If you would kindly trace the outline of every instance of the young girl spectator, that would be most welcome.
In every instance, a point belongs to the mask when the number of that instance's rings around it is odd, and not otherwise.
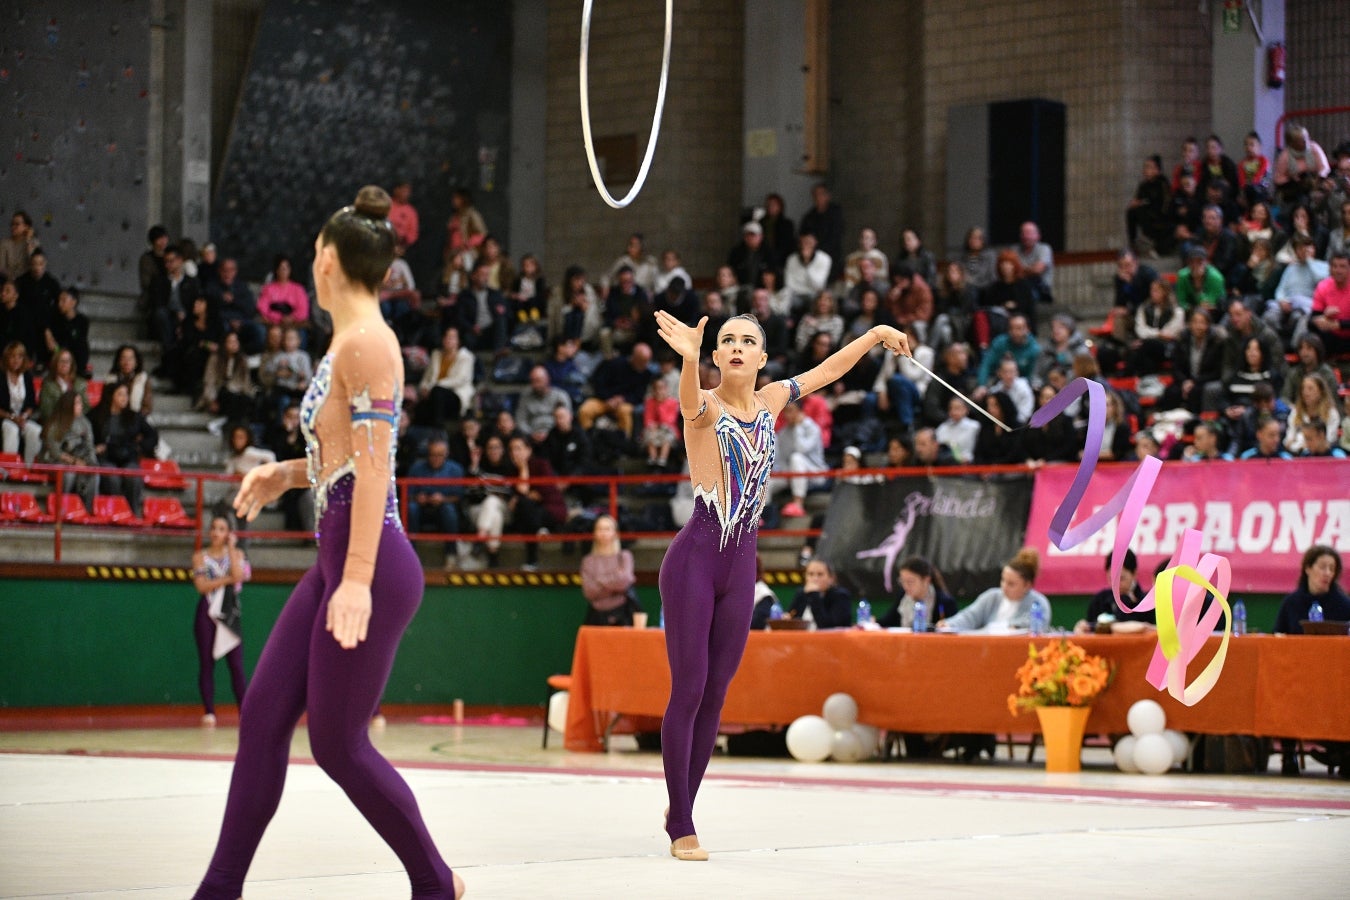
[[[547,303],[549,295],[549,289],[538,260],[533,254],[526,254],[520,260],[520,272],[512,281],[509,287],[508,298],[511,302],[511,312],[516,328],[540,325],[547,313]]]
[[[120,346],[114,356],[114,362],[110,372],[109,382],[105,387],[105,397],[114,383],[124,384],[128,387],[130,407],[148,419],[153,410],[153,388],[149,374],[145,371],[140,351],[131,344]]]
[[[1244,158],[1237,164],[1238,174],[1238,185],[1243,200],[1249,208],[1270,197],[1270,160],[1263,155],[1261,139],[1255,131],[1248,133],[1244,139]]]
[[[668,468],[671,449],[679,441],[679,403],[677,398],[671,395],[668,382],[661,377],[653,380],[649,393],[644,404],[644,423],[643,444],[647,452],[649,469],[664,470]]]
[[[44,463],[89,466],[98,466],[92,427],[86,416],[83,395],[73,390],[68,390],[60,397],[56,408],[43,426],[42,439],[43,448],[39,458]],[[63,476],[63,491],[79,494],[88,512],[93,512],[99,479],[98,474],[65,472]]]
[[[301,348],[301,335],[298,329],[288,326],[284,331],[282,351],[266,358],[261,370],[273,385],[273,398],[279,411],[294,402],[300,402],[308,388],[313,372],[310,357]]]

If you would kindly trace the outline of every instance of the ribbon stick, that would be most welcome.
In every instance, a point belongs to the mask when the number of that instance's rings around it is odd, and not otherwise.
[[[1231,616],[1227,598],[1231,583],[1231,568],[1228,559],[1214,554],[1201,554],[1202,533],[1187,528],[1166,569],[1158,575],[1152,590],[1133,609],[1124,603],[1118,587],[1125,554],[1162,465],[1159,459],[1148,457],[1113,498],[1079,525],[1071,527],[1072,518],[1083,499],[1096,467],[1105,434],[1105,391],[1101,384],[1080,378],[1073,381],[1032,417],[1030,427],[1040,427],[1061,413],[1076,399],[1087,395],[1088,427],[1083,457],[1069,490],[1054,514],[1048,532],[1051,543],[1062,551],[1077,546],[1119,514],[1112,556],[1111,588],[1118,607],[1127,612],[1155,609],[1159,643],[1145,678],[1149,683],[1186,705],[1194,705],[1214,688],[1224,663],[1231,634]],[[1225,625],[1218,653],[1188,687],[1185,682],[1187,665],[1197,656],[1222,616]],[[1179,605],[1174,589],[1178,578],[1188,585]],[[1216,598],[1208,610],[1201,614],[1206,592]]]

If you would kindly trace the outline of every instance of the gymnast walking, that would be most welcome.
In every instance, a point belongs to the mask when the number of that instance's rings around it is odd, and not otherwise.
[[[407,784],[371,744],[366,730],[390,673],[397,645],[423,597],[422,568],[400,524],[393,481],[403,370],[399,344],[380,314],[377,292],[394,258],[394,233],[387,219],[391,199],[380,187],[363,187],[354,204],[333,214],[316,239],[313,277],[318,303],[333,316],[334,334],[329,352],[320,363],[301,405],[301,425],[306,435],[307,459],[264,464],[246,474],[234,504],[237,513],[251,522],[261,508],[293,487],[314,487],[319,558],[290,596],[264,649],[242,707],[238,750],[218,845],[196,898],[236,900],[264,829],[276,811],[284,783],[292,733],[302,713],[307,713],[309,737],[315,761],[343,790],[400,859],[410,878],[413,898],[459,898],[465,886],[440,857]]]
[[[705,860],[709,857],[698,841],[692,813],[693,803],[713,750],[727,688],[741,660],[750,627],[756,577],[756,536],[774,460],[774,419],[786,405],[841,378],[878,342],[896,354],[910,355],[906,336],[890,326],[875,326],[806,373],[755,389],[758,374],[767,362],[764,330],[752,315],[730,317],[719,329],[712,357],[722,376],[716,390],[701,390],[698,370],[706,316],[692,329],[664,311],[655,312],[659,334],[683,360],[679,396],[695,503],[693,514],[669,546],[659,576],[672,689],[662,726],[662,749],[669,804],[665,818],[671,853],[677,860]]]

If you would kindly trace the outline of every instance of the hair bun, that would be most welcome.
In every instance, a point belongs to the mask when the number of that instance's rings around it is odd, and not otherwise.
[[[386,219],[391,207],[391,199],[389,195],[383,188],[373,185],[367,185],[360,189],[353,204],[354,209],[360,214],[371,219],[381,220]]]

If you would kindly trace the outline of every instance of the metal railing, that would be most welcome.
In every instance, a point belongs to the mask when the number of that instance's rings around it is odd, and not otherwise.
[[[183,491],[168,491],[168,495],[181,499],[185,491],[193,497],[192,507],[183,509],[192,527],[163,527],[153,523],[141,525],[93,524],[63,521],[63,497],[66,492],[63,474],[92,474],[125,477],[139,472],[133,469],[75,465],[37,464],[9,468],[46,475],[51,479],[39,505],[42,513],[56,515],[54,522],[37,523],[19,520],[0,521],[0,529],[51,530],[54,562],[62,562],[64,532],[71,527],[102,529],[139,535],[193,538],[195,550],[203,545],[204,527],[220,498],[208,498],[207,484],[238,484],[242,476],[189,471],[171,473],[189,484]],[[561,490],[576,486],[603,488],[605,502],[588,506],[588,510],[601,506],[618,520],[624,500],[644,503],[669,502],[671,495],[648,496],[626,493],[623,488],[685,483],[690,476],[680,473],[530,477],[531,484],[554,484]],[[774,480],[801,478],[816,480],[876,476],[887,477],[979,477],[1014,474],[1030,475],[1034,470],[1024,463],[1020,465],[835,469],[812,472],[772,472]],[[476,531],[457,534],[409,530],[408,535],[413,541],[531,543],[570,543],[586,540],[586,533],[559,531],[545,535],[525,534],[479,535]],[[398,478],[397,483],[400,515],[406,531],[408,491],[424,486],[456,487],[468,490],[485,487],[490,481],[477,476],[451,479],[425,478]],[[248,529],[249,541],[300,541],[314,538],[313,533],[302,531]],[[759,530],[761,538],[809,538],[821,534],[816,528],[776,528]],[[678,530],[641,531],[623,530],[624,540],[670,539]],[[14,491],[9,482],[0,481],[0,494]],[[493,484],[510,485],[515,479],[492,479]],[[46,496],[55,497],[50,514]],[[142,478],[156,478],[156,473],[145,473]]]

